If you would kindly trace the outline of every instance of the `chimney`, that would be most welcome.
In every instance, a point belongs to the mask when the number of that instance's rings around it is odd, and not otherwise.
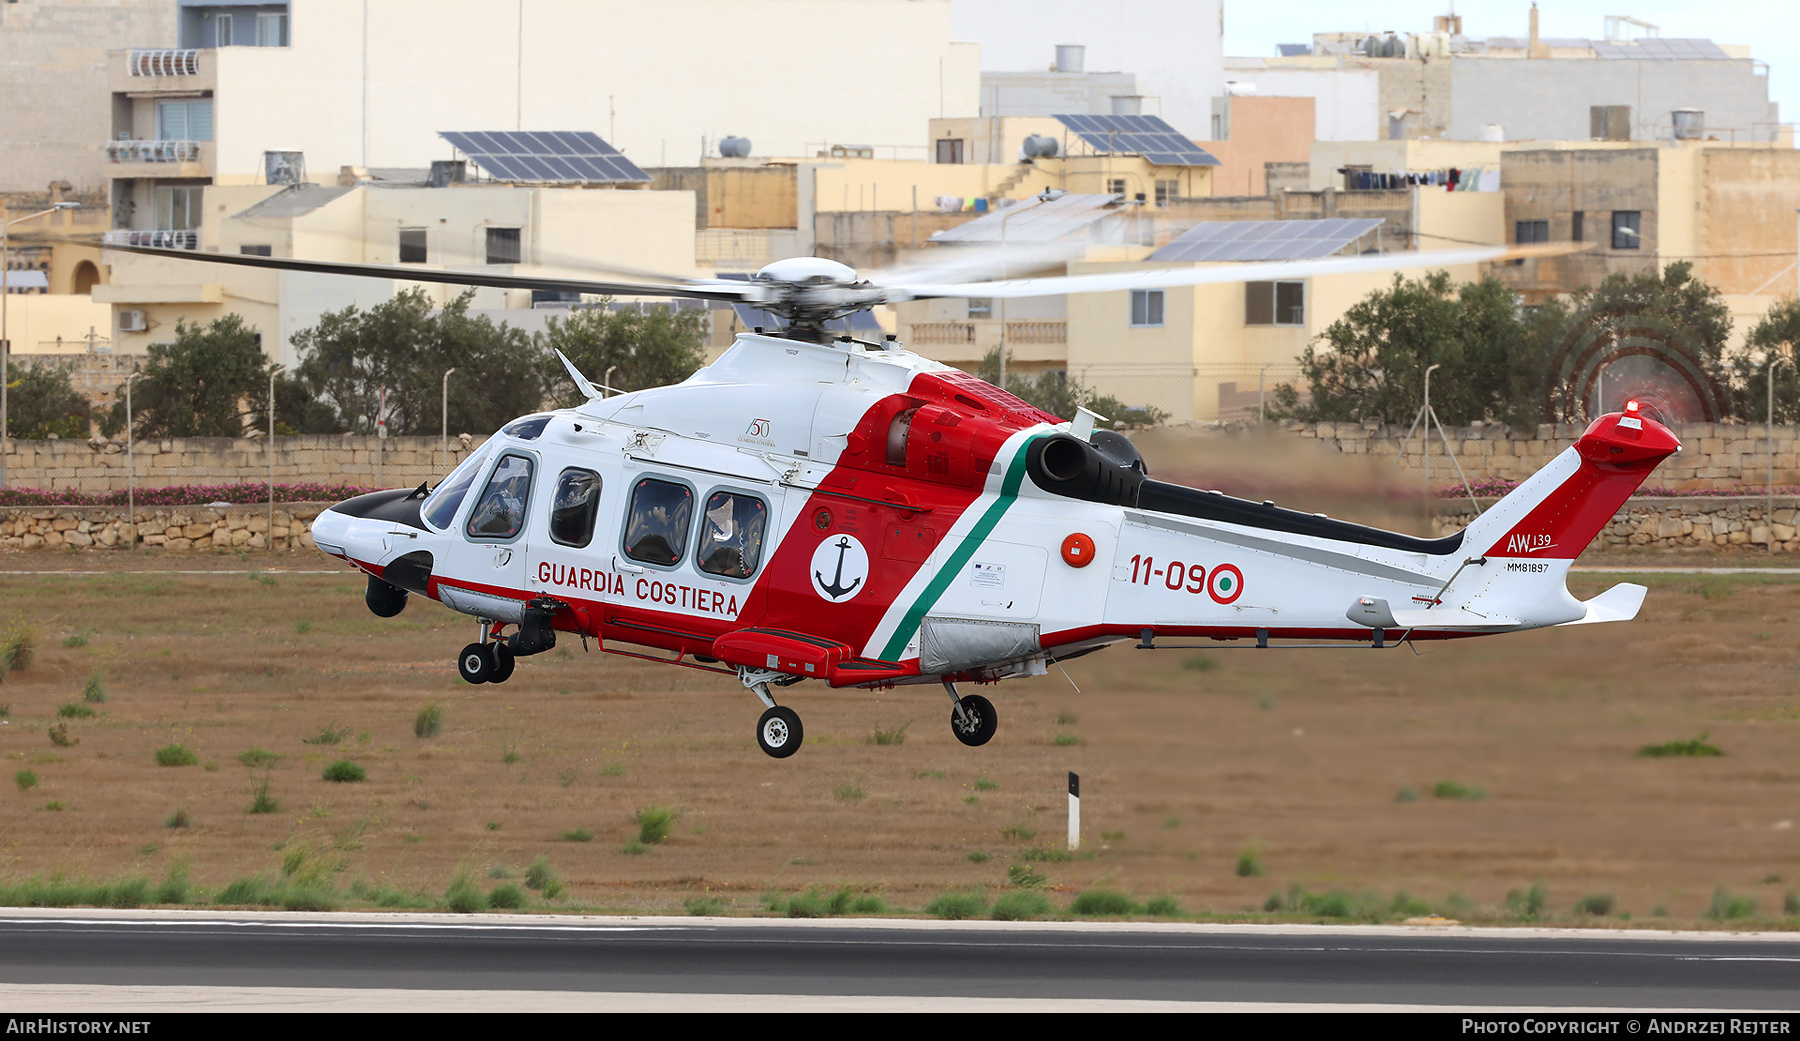
[[[1527,57],[1531,59],[1548,59],[1550,55],[1550,48],[1540,39],[1539,24],[1539,14],[1536,2],[1531,5],[1529,28],[1529,43]]]

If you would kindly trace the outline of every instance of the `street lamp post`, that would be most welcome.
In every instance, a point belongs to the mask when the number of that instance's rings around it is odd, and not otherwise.
[[[78,208],[79,204],[74,202],[58,202],[48,208],[0,224],[0,488],[7,487],[7,471],[6,452],[10,442],[7,402],[7,386],[9,379],[10,342],[7,332],[7,303],[12,290],[10,269],[7,265],[9,254],[8,238],[12,225],[62,210]]]
[[[271,366],[269,373],[268,412],[268,422],[269,426],[267,448],[269,476],[268,528],[265,534],[266,547],[273,551],[273,517],[275,498],[275,415],[276,402],[275,391],[276,376],[284,367],[278,364]]]
[[[1067,193],[1056,189],[1047,188],[1035,197],[1035,201],[1031,206],[1009,208],[1001,217],[1001,266],[1000,279],[1003,283],[1007,277],[1008,254],[1007,249],[1007,222],[1014,216],[1060,197]],[[1006,319],[1006,296],[999,299],[1000,310],[999,370],[998,385],[1001,390],[1005,391],[1007,358],[1006,351],[1007,324]]]
[[[448,452],[447,443],[447,386],[449,377],[457,370],[453,366],[443,374],[442,383],[442,402],[440,451],[443,457],[439,465],[440,473],[445,472]]]
[[[124,383],[127,409],[126,423],[127,451],[128,516],[130,534],[127,550],[135,550],[137,544],[134,487],[135,471],[133,417],[131,390],[133,382],[144,374],[140,371],[129,373]]]
[[[1770,363],[1767,380],[1768,384],[1767,437],[1768,464],[1767,481],[1767,507],[1765,515],[1765,523],[1768,528],[1768,548],[1770,553],[1774,553],[1775,539],[1774,534],[1773,477],[1775,445],[1773,431],[1774,385],[1775,371],[1784,362],[1792,364],[1791,359],[1783,355],[1777,354]]]

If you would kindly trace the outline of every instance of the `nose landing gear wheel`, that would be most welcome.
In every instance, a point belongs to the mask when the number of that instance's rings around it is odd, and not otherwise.
[[[766,754],[775,758],[786,758],[797,752],[803,741],[803,729],[799,716],[792,710],[783,706],[776,706],[766,710],[758,723],[757,736],[759,745]]]
[[[968,746],[980,746],[986,744],[994,735],[997,729],[997,717],[994,707],[988,699],[979,695],[968,695],[960,698],[961,711],[953,710],[950,722],[953,734],[962,743]]]
[[[458,656],[457,663],[459,673],[465,681],[474,684],[486,683],[493,679],[498,669],[498,663],[490,645],[473,643],[464,647]]]

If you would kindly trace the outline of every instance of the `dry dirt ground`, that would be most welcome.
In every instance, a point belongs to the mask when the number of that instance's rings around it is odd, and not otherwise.
[[[1507,920],[1506,894],[1543,882],[1543,914],[1572,921],[1577,899],[1604,893],[1634,922],[1704,922],[1719,890],[1754,899],[1761,923],[1797,922],[1782,906],[1800,882],[1799,648],[1800,575],[1651,576],[1652,594],[1637,622],[1381,651],[1104,650],[1043,677],[990,688],[1002,725],[992,745],[972,750],[953,741],[944,694],[926,686],[870,694],[800,685],[785,699],[803,714],[806,746],[785,762],[765,758],[752,739],[759,703],[731,679],[591,651],[565,636],[556,651],[524,661],[506,685],[466,686],[451,664],[475,626],[434,604],[416,601],[396,620],[370,616],[354,573],[127,574],[133,568],[249,568],[239,558],[34,554],[0,557],[0,630],[10,616],[36,629],[35,660],[0,683],[0,886],[43,879],[157,879],[185,863],[198,902],[243,876],[312,875],[348,903],[351,888],[442,898],[459,873],[487,890],[542,855],[566,888],[548,907],[675,911],[696,897],[748,912],[815,887],[852,887],[913,910],[952,889],[1002,895],[1012,866],[1040,875],[1053,907],[1094,886],[1177,900],[1190,914],[1239,917],[1292,888],[1410,897],[1467,920]],[[634,811],[655,804],[681,811],[667,840],[632,853]],[[1082,849],[1062,860],[1066,771],[1082,775]],[[1641,758],[1641,746],[1705,735],[1721,758]],[[93,718],[59,718],[94,676],[106,690]],[[431,702],[444,708],[439,736],[415,737],[415,716]],[[323,768],[345,758],[366,769],[360,783],[325,782]],[[155,751],[175,743],[193,751],[195,765],[157,766]],[[239,765],[239,754],[260,747],[281,757],[265,771]],[[278,812],[247,813],[261,779]],[[1576,579],[1584,597],[1622,576]],[[902,744],[875,744],[875,731],[905,728]],[[1480,798],[1435,798],[1446,780]],[[104,570],[98,575],[23,573],[53,567]],[[324,568],[323,558],[296,558],[286,567]],[[1239,875],[1246,850],[1263,874]]]

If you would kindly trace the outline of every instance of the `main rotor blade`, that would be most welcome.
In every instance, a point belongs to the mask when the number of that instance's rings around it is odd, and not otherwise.
[[[1353,257],[1334,257],[1282,262],[1247,262],[1204,267],[1169,268],[973,283],[896,285],[887,287],[894,294],[907,294],[914,299],[941,298],[1012,298],[1204,285],[1418,268],[1438,268],[1507,258],[1516,251],[1510,246],[1493,246],[1451,250],[1419,252],[1399,252]]]
[[[285,271],[293,271],[467,286],[583,293],[614,296],[650,296],[761,303],[773,298],[769,287],[748,282],[732,284],[709,283],[683,284],[641,283],[515,275],[492,272],[453,271],[400,265],[357,264],[108,244],[98,244],[105,250],[186,261]]]

